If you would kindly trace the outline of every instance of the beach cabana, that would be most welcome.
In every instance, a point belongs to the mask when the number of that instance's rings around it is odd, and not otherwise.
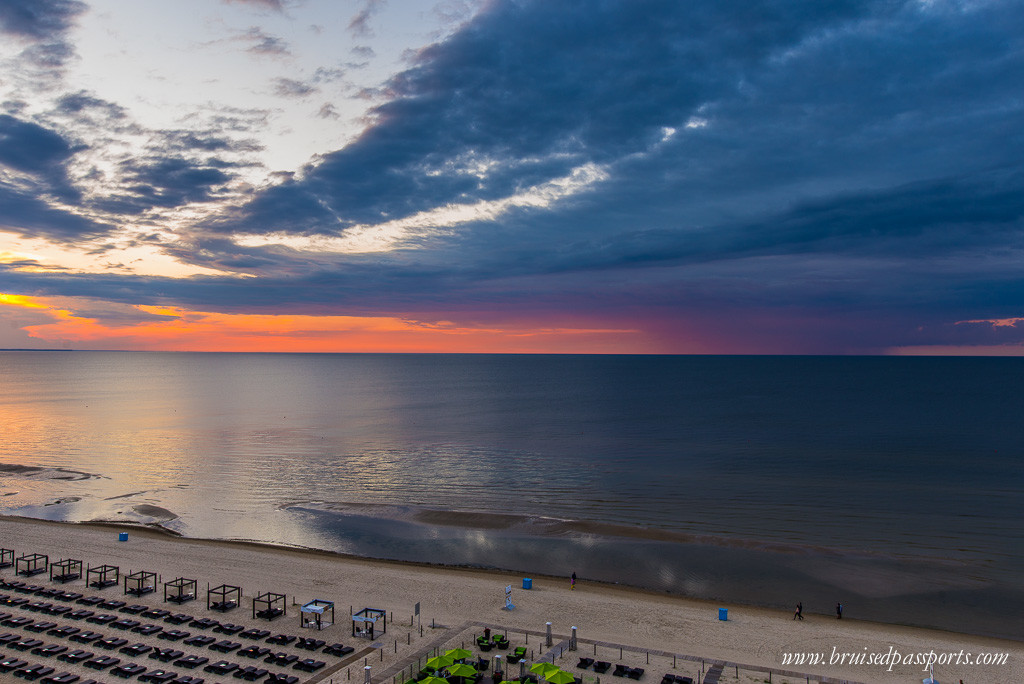
[[[54,581],[64,583],[81,578],[83,570],[83,561],[75,559],[62,559],[59,561],[55,562],[50,565],[50,582]]]
[[[303,605],[300,609],[300,626],[304,628],[310,628],[315,627],[318,631],[334,623],[334,603],[326,600],[315,599]]]
[[[225,612],[234,608],[240,604],[241,596],[241,587],[225,584],[212,589],[208,588],[207,597],[207,606],[208,610],[216,610],[221,612]]]
[[[378,609],[369,608],[365,608],[352,615],[352,636],[362,636],[370,639],[374,639],[376,634],[382,634],[386,633],[386,611]],[[378,621],[380,624],[378,629]]]
[[[95,567],[88,567],[87,572],[87,586],[97,589],[103,589],[108,587],[118,585],[120,574],[118,566],[106,565]]]
[[[0,550],[0,568],[4,568],[13,567],[15,560],[15,550],[4,548]]]
[[[139,597],[147,593],[156,592],[157,576],[156,572],[138,571],[124,576],[124,594]]]
[[[286,595],[282,594],[267,592],[263,592],[253,599],[253,618],[262,618],[268,620],[272,620],[280,616],[286,615]]]
[[[26,576],[31,576],[45,572],[48,567],[48,556],[43,554],[34,553],[32,554],[26,554],[16,559],[16,574]]]
[[[179,577],[164,583],[164,602],[173,602],[180,605],[181,604],[195,599],[197,594],[197,580]]]

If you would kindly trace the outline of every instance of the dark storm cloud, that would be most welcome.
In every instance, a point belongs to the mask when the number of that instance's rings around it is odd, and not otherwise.
[[[29,173],[42,173],[68,159],[72,153],[72,147],[62,136],[50,130],[31,122],[23,121],[7,115],[0,115],[0,164]]]
[[[81,239],[99,236],[110,232],[114,227],[53,207],[38,198],[38,192],[21,190],[0,182],[0,229],[13,232],[26,237],[44,237],[57,242],[73,242]]]
[[[86,4],[77,0],[0,0],[0,29],[5,33],[33,40],[46,40],[62,34],[71,26],[76,16],[86,9]]]
[[[65,201],[74,202],[80,198],[80,194],[72,185],[67,177],[66,164],[76,150],[64,137],[45,127],[7,115],[0,115],[0,166],[32,175],[38,184],[36,188],[41,194],[48,194]]]
[[[96,207],[112,213],[138,214],[153,208],[163,208],[176,207],[195,202],[205,202],[215,199],[221,188],[232,179],[232,175],[227,169],[231,166],[214,159],[203,162],[176,156],[164,156],[128,160],[119,165],[123,186],[122,191],[96,202]]]
[[[85,112],[101,112],[109,119],[125,119],[128,115],[123,106],[102,99],[85,90],[76,92],[61,95],[56,102],[55,111],[66,115],[79,115]]]
[[[659,137],[662,127],[681,127],[701,104],[733,94],[748,72],[779,50],[799,42],[815,31],[838,26],[871,12],[872,4],[828,3],[808,12],[803,4],[698,3],[586,3],[498,2],[446,41],[421,51],[415,66],[390,81],[387,101],[374,109],[375,122],[357,141],[307,170],[304,181],[271,189],[241,211],[238,220],[252,230],[311,232],[337,232],[350,223],[399,217],[450,202],[502,196],[534,180],[505,167],[522,159],[539,159],[554,178],[585,162],[608,162],[642,150]],[[295,205],[283,195],[315,196],[338,219],[323,223],[312,217],[275,214],[267,208]],[[496,162],[498,171],[480,178],[464,168],[474,157]],[[227,220],[224,229],[238,224]]]

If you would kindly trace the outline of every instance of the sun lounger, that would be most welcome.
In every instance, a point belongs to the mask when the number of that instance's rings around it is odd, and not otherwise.
[[[109,638],[97,640],[94,644],[94,646],[108,650],[112,650],[120,648],[128,643],[128,639],[113,637],[109,637]]]
[[[149,658],[163,662],[170,662],[181,658],[185,655],[183,651],[172,648],[167,648],[163,649],[157,649],[150,653]]]
[[[274,674],[270,674],[265,681],[265,684],[297,684],[299,678],[295,676],[282,673],[278,673]]]
[[[21,640],[10,644],[10,648],[21,651],[28,651],[44,644],[43,640],[32,638],[25,638]]]
[[[10,657],[0,661],[0,671],[4,672],[8,672],[28,665],[27,661],[21,660],[15,657]]]
[[[80,678],[77,674],[63,672],[55,675],[46,676],[41,679],[42,684],[75,684]]]
[[[51,674],[55,671],[53,667],[49,667],[44,663],[29,665],[15,670],[14,675],[21,678],[29,680],[34,680]]]
[[[24,628],[28,631],[38,633],[48,631],[57,627],[57,622],[42,621],[40,622],[36,622]]]
[[[148,644],[140,643],[136,643],[120,648],[118,652],[133,657],[137,657],[149,652],[154,648]]]
[[[130,605],[124,606],[118,609],[120,613],[135,615],[141,614],[149,608],[147,606],[139,604]]]
[[[204,667],[204,671],[220,675],[228,674],[239,668],[238,664],[222,660]]]
[[[98,656],[85,662],[83,666],[93,669],[102,670],[111,667],[119,665],[121,661],[118,658],[110,656]]]
[[[146,672],[147,668],[141,665],[130,663],[129,664],[121,665],[112,669],[110,673],[113,676],[127,679]]]
[[[74,664],[80,663],[95,657],[95,653],[83,650],[74,650],[67,653],[62,654],[58,656],[58,660]]]
[[[193,655],[189,655],[174,662],[175,666],[192,669],[208,663],[210,659],[203,656]]]
[[[167,615],[163,620],[165,622],[174,625],[181,625],[193,619],[191,615],[183,613]]]
[[[103,634],[98,632],[90,631],[83,631],[71,636],[69,640],[85,644],[90,643],[99,639],[103,638]]]
[[[594,663],[593,668],[594,672],[601,674],[605,673],[611,666],[610,662],[606,661],[598,661]]]
[[[266,638],[271,634],[269,630],[253,629],[244,630],[239,636],[246,639],[257,640],[262,640]]]
[[[639,680],[643,675],[645,671],[644,668],[627,668],[626,675],[629,679]]]
[[[178,676],[177,672],[168,671],[160,669],[152,670],[144,674],[139,676],[139,682],[147,682],[151,684],[165,684],[170,681],[175,680]]]
[[[38,647],[32,650],[33,655],[36,655],[44,657],[53,657],[58,656],[68,650],[67,646],[60,644],[51,644],[42,647]]]

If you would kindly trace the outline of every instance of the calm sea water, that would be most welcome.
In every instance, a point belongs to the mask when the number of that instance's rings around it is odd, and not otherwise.
[[[1024,638],[1024,473],[1024,359],[945,358],[186,354],[110,352],[0,352],[0,512],[54,519],[154,521],[189,536],[248,539],[315,547],[368,556],[503,568],[523,573],[568,574],[709,598],[782,606],[801,600],[810,611],[825,612],[842,600],[849,616]]]

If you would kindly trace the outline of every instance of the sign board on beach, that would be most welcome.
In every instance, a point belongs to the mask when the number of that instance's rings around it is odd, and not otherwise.
[[[414,615],[418,616],[419,614],[420,616],[420,602],[417,602],[414,607]]]

